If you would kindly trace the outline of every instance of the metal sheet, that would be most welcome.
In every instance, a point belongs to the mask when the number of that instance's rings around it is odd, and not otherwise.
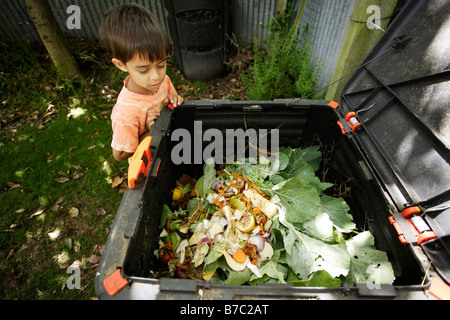
[[[318,80],[318,87],[324,87],[331,77],[343,42],[353,7],[356,0],[344,0],[340,1],[326,0],[308,0],[301,22],[301,26],[309,25],[311,29],[311,43],[313,48],[312,57],[321,61],[322,68]],[[118,0],[48,0],[58,24],[62,31],[77,37],[92,38],[98,38],[98,29],[100,25],[105,11],[112,7],[131,2],[138,3],[146,7],[155,14],[168,33],[168,27],[164,0],[138,0],[134,1]],[[255,40],[261,45],[267,31],[262,26],[268,25],[274,14],[277,0],[233,0],[231,7],[231,20],[233,32],[241,46],[247,46]],[[29,16],[23,1],[11,0],[1,0],[0,5],[0,18],[2,22],[0,26],[0,39],[7,40],[19,38],[26,40],[40,41],[39,36]],[[81,13],[81,29],[68,29],[67,20],[72,14],[66,10],[71,5],[76,5],[80,7]],[[303,0],[296,0],[294,6],[298,8]]]

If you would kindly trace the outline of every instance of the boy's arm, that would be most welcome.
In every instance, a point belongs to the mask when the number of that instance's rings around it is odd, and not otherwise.
[[[113,151],[113,157],[116,159],[114,160],[120,161],[125,160],[131,157],[134,153],[112,149]],[[142,142],[143,139],[149,135],[149,130],[146,130],[139,138],[139,143]]]
[[[115,160],[120,161],[127,159],[133,155],[133,153],[126,152],[124,151],[120,151],[113,149],[112,148],[113,152],[113,158],[114,156]]]

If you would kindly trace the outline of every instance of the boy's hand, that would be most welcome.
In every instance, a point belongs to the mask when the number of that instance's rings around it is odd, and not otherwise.
[[[182,104],[184,99],[180,96],[176,94],[168,94],[168,96],[164,99],[163,103],[164,105],[173,104],[174,107],[178,106]]]
[[[158,109],[154,109],[152,108],[147,111],[146,123],[146,127],[149,131],[153,125],[155,121],[160,114],[160,112]]]

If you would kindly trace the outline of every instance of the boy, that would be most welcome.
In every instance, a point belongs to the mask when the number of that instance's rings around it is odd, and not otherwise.
[[[170,48],[170,43],[162,27],[152,13],[142,6],[135,4],[126,4],[110,10],[105,14],[105,19],[99,29],[100,38],[112,52],[112,62],[119,69],[129,74],[124,81],[124,85],[113,108],[111,116],[113,135],[111,144],[114,158],[119,161],[130,158],[135,151],[141,140],[148,136],[151,127],[165,105],[172,103],[174,107],[180,105],[184,99],[178,95],[170,79],[166,74],[166,61]]]

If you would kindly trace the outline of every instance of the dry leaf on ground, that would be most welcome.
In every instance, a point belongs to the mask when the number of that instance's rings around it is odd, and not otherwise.
[[[90,257],[86,259],[86,261],[92,264],[96,264],[100,262],[101,257],[96,255],[91,255]]]
[[[50,210],[55,211],[56,211],[61,207],[59,206],[60,204],[64,199],[65,198],[61,197],[57,199],[55,203],[54,203],[50,209]]]
[[[75,172],[73,175],[73,179],[77,180],[78,179],[84,176],[84,173],[79,172]]]
[[[11,188],[9,189],[14,189],[20,187],[20,184],[19,184],[12,182],[6,182],[6,184]]]
[[[112,177],[112,188],[116,188],[117,186],[121,185],[121,184],[123,181],[123,177],[118,176],[120,175],[114,175],[116,176]]]
[[[38,209],[37,211],[32,214],[29,218],[31,219],[32,217],[37,216],[43,213],[44,211],[44,209]]]
[[[60,231],[57,227],[55,230],[49,233],[48,234],[49,237],[51,241],[53,241],[57,240],[60,235]]]
[[[55,181],[58,183],[62,184],[68,182],[69,180],[69,178],[65,177],[58,177]]]
[[[78,209],[75,207],[71,207],[69,210],[69,214],[72,218],[76,218],[79,214],[79,209]]]

